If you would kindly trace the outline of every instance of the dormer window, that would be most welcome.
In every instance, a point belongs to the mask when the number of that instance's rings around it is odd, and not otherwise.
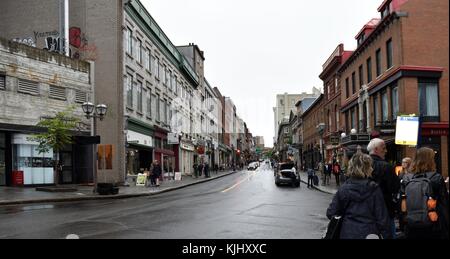
[[[390,14],[390,2],[388,5],[387,3],[381,11],[381,19],[383,19]]]
[[[357,43],[358,46],[364,42],[365,38],[365,33],[362,33],[360,37],[358,38]]]

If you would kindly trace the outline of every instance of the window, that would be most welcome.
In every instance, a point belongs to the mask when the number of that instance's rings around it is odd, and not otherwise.
[[[387,91],[383,91],[381,94],[381,102],[382,100],[381,110],[382,122],[386,122],[388,119],[388,100]]]
[[[338,111],[338,107],[339,106],[335,105],[335,117],[336,123],[335,130],[337,131],[339,130],[340,114],[339,109]]]
[[[348,111],[346,112],[345,113],[345,125],[346,131],[350,131],[349,126],[349,111]]]
[[[356,78],[355,72],[353,72],[351,77],[353,78],[351,78],[352,82],[352,94],[354,94],[356,92],[355,87],[356,81],[355,76]]]
[[[154,75],[155,73],[155,78],[159,80],[160,78],[160,62],[158,57],[155,57],[155,70]]]
[[[143,92],[142,86],[142,82],[138,81],[137,84],[137,110],[138,112],[142,112],[143,106],[143,97],[142,90]]]
[[[170,82],[170,77],[171,73],[165,65],[164,67],[165,75],[163,81],[166,87],[168,87]]]
[[[383,19],[387,16],[389,15],[390,11],[389,4],[386,4],[385,8],[383,10],[382,8],[381,15],[381,19]]]
[[[387,69],[391,68],[393,64],[392,63],[392,59],[393,59],[392,55],[393,55],[392,43],[392,39],[389,39],[386,43],[386,49],[387,65]]]
[[[378,98],[375,94],[373,97],[373,110],[374,122],[374,126],[376,126],[378,121]]]
[[[174,91],[175,95],[179,95],[179,94],[178,90],[179,91],[177,78],[178,77],[174,76],[174,84],[173,88],[174,86]]]
[[[127,43],[126,47],[127,53],[131,55],[133,54],[133,39],[132,30],[129,28],[127,28],[126,37],[126,45]]]
[[[394,85],[391,92],[391,96],[392,114],[392,120],[396,120],[396,116],[397,116],[399,111],[398,96],[398,88],[395,84],[395,87]]]
[[[381,75],[381,49],[378,49],[376,52],[376,73],[377,77]]]
[[[151,117],[153,118],[157,118],[157,114],[160,112],[157,112],[157,107],[159,107],[159,104],[157,104],[158,100],[158,97],[156,95],[152,94],[151,97],[152,98],[151,101]]]
[[[156,104],[156,110],[155,108],[156,114],[156,120],[159,121],[160,121],[161,118],[160,113],[160,107],[161,107],[160,103],[161,103],[160,97],[157,93],[155,100],[156,98],[155,106]]]
[[[128,73],[128,77],[126,77],[126,81],[127,99],[127,107],[132,108],[133,108],[133,76],[129,74]]]
[[[346,90],[345,88],[346,98],[350,97],[349,96],[349,78],[346,78],[345,80],[345,84]]]
[[[38,95],[39,93],[39,86],[37,82],[32,81],[23,79],[19,79],[18,82],[18,90],[19,92],[34,95]]]
[[[435,120],[439,120],[439,106],[438,89],[439,89],[437,80],[433,80],[419,79],[418,95],[419,101],[419,110],[420,114],[426,121]]]
[[[174,83],[175,79],[174,74],[170,71],[169,70],[170,80],[169,89],[172,91],[174,91],[175,85],[175,81]]]
[[[355,110],[357,109],[354,108],[352,109],[351,110],[351,122],[350,120],[351,125],[351,129],[356,129],[356,116],[355,112],[356,114]]]
[[[367,68],[367,83],[369,84],[372,80],[372,75],[371,58],[370,56],[367,60],[366,64]]]
[[[147,117],[151,118],[152,116],[152,94],[151,89],[147,89],[147,109],[146,114],[147,112]]]
[[[152,58],[150,49],[146,49],[145,58],[145,67],[148,72],[151,72],[151,64],[152,60],[151,60]]]
[[[361,89],[364,84],[363,75],[363,66],[361,66],[363,65],[359,66],[359,88]]]
[[[283,106],[284,104],[283,99],[280,99],[280,105]]]
[[[166,123],[166,100],[160,100],[160,118],[163,123]]]
[[[335,93],[338,93],[339,91],[338,79],[339,78],[335,77]]]
[[[142,63],[142,41],[138,39],[137,40],[137,44],[136,49],[137,47],[136,56],[136,60],[138,63]]]
[[[87,101],[87,93],[79,90],[76,90],[75,93],[75,102],[80,103],[88,102]]]
[[[6,85],[6,77],[4,75],[0,75],[0,89],[5,89]]]
[[[66,89],[62,87],[51,85],[50,84],[49,93],[49,97],[54,99],[65,100],[66,100]]]

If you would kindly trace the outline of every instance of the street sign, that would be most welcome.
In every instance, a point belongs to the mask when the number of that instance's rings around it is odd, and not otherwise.
[[[398,116],[397,119],[395,135],[395,144],[400,145],[413,146],[417,146],[419,127],[419,118],[414,116]]]

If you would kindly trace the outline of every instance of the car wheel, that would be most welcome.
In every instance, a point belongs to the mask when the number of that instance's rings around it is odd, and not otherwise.
[[[275,181],[275,185],[279,187],[280,185],[280,183],[276,182]]]

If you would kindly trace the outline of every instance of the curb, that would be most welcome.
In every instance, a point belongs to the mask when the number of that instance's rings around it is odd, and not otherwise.
[[[101,196],[102,195],[90,196],[69,197],[63,198],[51,198],[28,200],[2,201],[0,201],[0,206],[14,205],[27,204],[44,203],[51,202],[67,202],[87,200],[96,200],[119,199],[123,199],[139,197],[151,196],[184,188],[205,182],[211,181],[217,179],[236,173],[237,171],[232,172],[226,173],[216,177],[203,179],[198,181],[174,187],[171,187],[157,191],[153,192],[140,193],[130,194],[124,194]]]
[[[314,185],[313,186],[314,189],[324,193],[330,194],[334,195],[336,193],[328,191],[320,188]],[[301,183],[302,182],[307,185],[307,181],[304,181],[301,177],[300,181],[301,179]]]

